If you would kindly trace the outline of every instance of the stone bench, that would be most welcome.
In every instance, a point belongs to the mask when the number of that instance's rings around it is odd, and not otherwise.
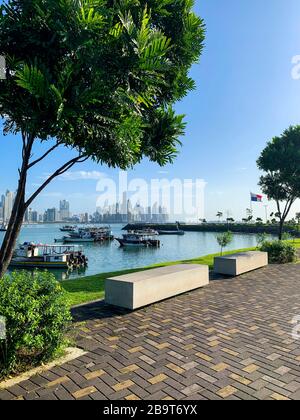
[[[268,253],[264,252],[254,251],[245,252],[217,257],[214,260],[214,272],[216,273],[233,276],[237,276],[263,267],[268,265]]]
[[[177,265],[143,271],[131,274],[110,278],[105,281],[105,302],[108,304],[128,309],[133,310],[158,302],[195,289],[200,288],[209,284],[209,270],[208,266],[187,264],[185,265]]]

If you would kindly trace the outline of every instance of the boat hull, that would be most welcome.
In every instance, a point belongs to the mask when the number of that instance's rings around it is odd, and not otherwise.
[[[87,239],[79,238],[66,238],[62,241],[65,243],[92,243],[96,241],[92,238]]]
[[[123,239],[117,238],[116,239],[119,243],[121,247],[136,248],[155,247],[159,247],[160,245],[160,241],[156,240],[146,240],[137,242],[131,241],[127,241]]]
[[[58,269],[66,269],[70,268],[68,263],[60,262],[54,262],[36,261],[32,261],[20,260],[18,261],[13,261],[10,263],[10,267],[15,268],[37,268]]]
[[[119,243],[121,247],[141,248],[149,246],[148,245],[146,242],[134,242],[126,241],[122,239],[118,238],[115,239],[119,242]]]
[[[180,236],[184,236],[185,234],[185,232],[183,231],[159,231],[159,233],[158,231],[159,235],[167,235]]]

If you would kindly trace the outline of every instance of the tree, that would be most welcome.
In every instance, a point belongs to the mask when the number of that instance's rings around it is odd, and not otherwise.
[[[293,204],[300,196],[300,126],[290,126],[280,137],[275,137],[270,141],[262,152],[257,162],[259,169],[265,172],[265,175],[261,176],[259,184],[269,200],[275,200],[277,207],[277,212],[275,216],[279,218],[279,229],[278,234],[280,241],[282,238],[284,224]]]
[[[0,277],[4,274],[10,262],[26,209],[52,180],[69,170],[73,166],[88,159],[103,164],[124,169],[131,167],[146,157],[160,165],[173,161],[178,151],[179,139],[184,133],[183,116],[175,113],[172,105],[196,86],[189,76],[189,70],[201,55],[205,33],[204,22],[192,12],[193,0],[187,0],[31,0],[9,0],[0,7],[0,54],[6,57],[6,80],[0,80],[0,114],[4,121],[4,133],[20,134],[22,141],[22,161],[19,171],[19,181],[12,213],[0,253]],[[27,197],[26,190],[27,181],[31,168],[41,163],[51,154],[57,152],[58,147],[67,147],[73,152],[72,158],[54,171],[49,177],[31,196]],[[35,157],[35,146],[39,141],[49,145],[44,154]]]
[[[228,232],[223,233],[217,236],[217,241],[220,247],[221,247],[221,252],[220,250],[221,257],[223,254],[223,249],[227,247],[231,243],[233,239],[233,235],[232,232],[228,231]]]
[[[216,217],[218,217],[220,223],[222,216],[223,218],[223,212],[219,211],[219,213],[218,211]]]

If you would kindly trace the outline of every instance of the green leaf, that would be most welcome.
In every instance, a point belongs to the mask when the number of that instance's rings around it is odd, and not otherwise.
[[[45,98],[49,88],[49,84],[47,79],[40,69],[35,65],[30,65],[24,64],[23,69],[16,72],[16,84],[26,90],[33,95],[38,98]]]

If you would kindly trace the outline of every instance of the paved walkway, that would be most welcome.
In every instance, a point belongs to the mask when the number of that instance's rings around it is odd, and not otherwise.
[[[207,288],[177,297],[133,313],[113,311],[102,303],[94,304],[76,309],[74,315],[77,322],[77,345],[88,351],[85,356],[44,373],[0,393],[0,399],[125,399],[129,400],[140,399],[182,399],[300,399],[300,342],[292,338],[292,320],[295,315],[300,315],[300,265],[273,266],[233,279],[214,280]]]

